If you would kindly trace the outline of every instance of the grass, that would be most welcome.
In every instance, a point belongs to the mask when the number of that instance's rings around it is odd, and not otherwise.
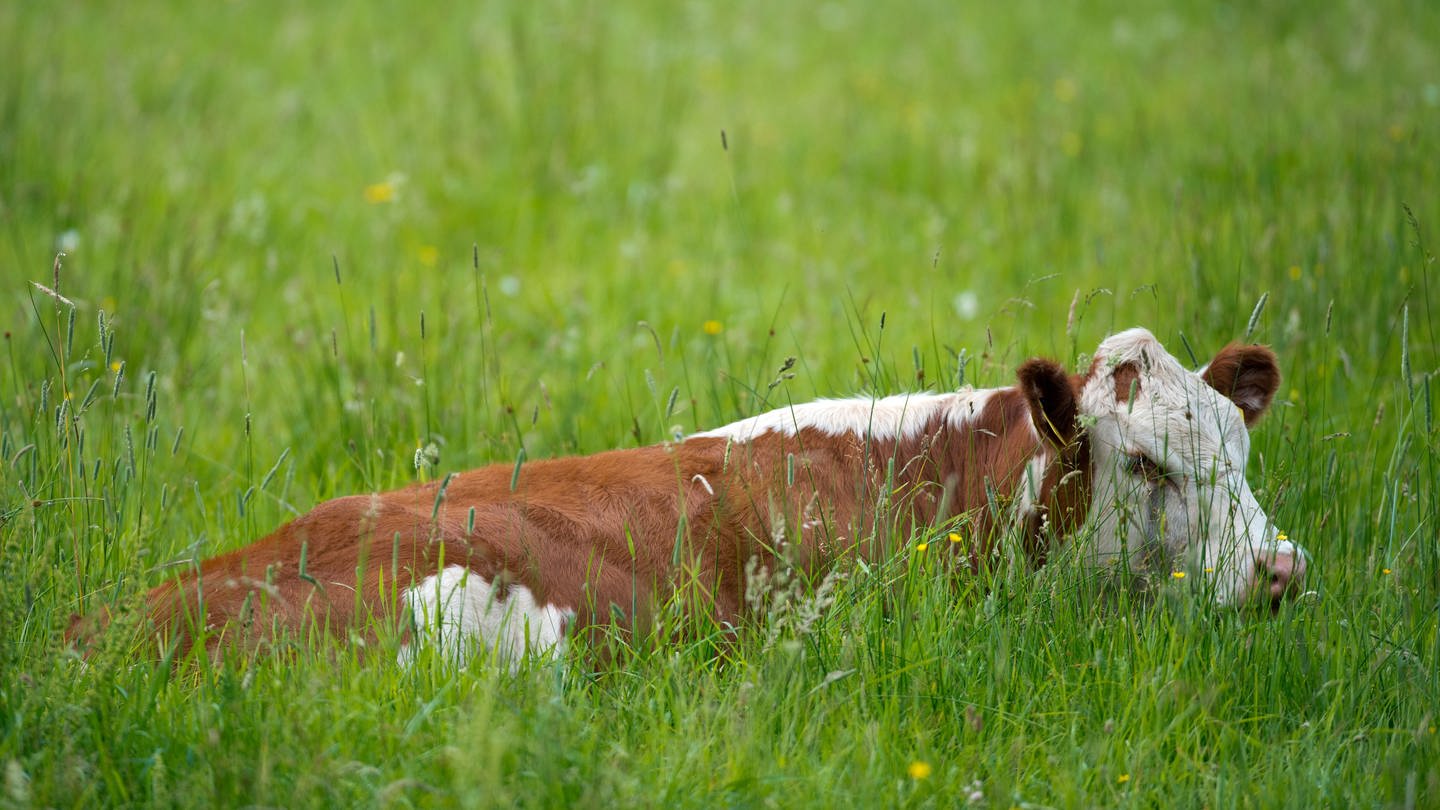
[[[985,5],[832,3],[822,7],[554,2],[450,10],[384,2],[326,10],[265,1],[186,8],[163,3],[0,5],[0,319],[5,333],[0,381],[0,801],[9,805],[704,806],[1271,806],[1440,804],[1440,570],[1434,267],[1440,189],[1440,11],[1430,3]],[[387,651],[297,642],[291,655],[157,663],[121,631],[83,668],[60,638],[70,615],[110,604],[123,611],[179,561],[239,546],[320,501],[477,466],[648,443],[818,395],[1007,384],[1021,359],[1044,354],[1077,366],[1108,331],[1146,324],[1181,358],[1248,335],[1277,349],[1287,380],[1275,410],[1256,432],[1250,478],[1272,517],[1315,555],[1314,595],[1271,619],[1209,608],[1175,585],[1147,604],[1112,595],[1064,556],[1039,572],[1004,571],[957,583],[913,553],[839,583],[833,607],[810,627],[747,631],[721,661],[704,641],[638,647],[613,668],[534,666],[516,674],[425,659],[403,670]]]

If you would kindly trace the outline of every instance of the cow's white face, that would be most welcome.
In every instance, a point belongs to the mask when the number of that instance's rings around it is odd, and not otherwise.
[[[1306,553],[1276,529],[1255,498],[1245,476],[1250,447],[1248,431],[1268,407],[1280,380],[1273,354],[1259,346],[1229,346],[1199,373],[1187,371],[1146,329],[1132,329],[1104,340],[1080,396],[1081,421],[1088,429],[1094,480],[1091,513],[1097,527],[1095,551],[1101,562],[1127,561],[1131,566],[1167,574],[1175,571],[1204,584],[1220,604],[1240,604],[1254,600],[1273,606],[1297,589],[1306,570]]]

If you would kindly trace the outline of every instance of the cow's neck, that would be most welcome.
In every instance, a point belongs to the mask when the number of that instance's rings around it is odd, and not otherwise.
[[[999,534],[1013,524],[1023,526],[1029,555],[1043,559],[1043,538],[1057,503],[1063,500],[1069,517],[1081,482],[1064,476],[1082,462],[1081,443],[1058,452],[1040,439],[1024,396],[1015,388],[820,401],[773,411],[695,436],[692,441],[725,443],[729,509],[736,510],[762,547],[799,542],[793,553],[809,562],[824,565],[849,552],[873,560],[893,554],[896,545],[915,538],[918,529],[937,528],[935,541],[969,556],[973,565],[994,548]]]

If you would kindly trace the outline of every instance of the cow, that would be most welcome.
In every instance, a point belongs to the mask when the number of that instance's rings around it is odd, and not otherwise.
[[[747,572],[788,563],[813,576],[854,560],[874,562],[911,538],[956,536],[960,572],[992,560],[1003,537],[1038,566],[1057,542],[1084,536],[1083,560],[1192,576],[1218,604],[1276,606],[1299,590],[1309,556],[1274,527],[1246,482],[1250,429],[1268,409],[1281,380],[1274,354],[1264,346],[1230,344],[1197,373],[1188,370],[1148,331],[1136,328],[1105,338],[1082,375],[1043,358],[1023,362],[1011,387],[817,401],[784,407],[674,441],[589,455],[490,466],[388,492],[330,499],[250,545],[205,560],[149,591],[145,605],[154,630],[185,650],[199,637],[211,652],[236,644],[254,646],[310,625],[344,640],[377,617],[403,625],[400,657],[408,662],[425,643],[461,660],[483,648],[513,664],[528,655],[556,655],[575,634],[618,623],[634,630],[666,604],[731,625],[746,617]]]

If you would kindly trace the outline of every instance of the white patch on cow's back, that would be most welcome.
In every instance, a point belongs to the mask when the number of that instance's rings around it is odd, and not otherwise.
[[[441,656],[462,664],[482,646],[514,670],[525,655],[554,656],[563,651],[565,628],[575,615],[574,611],[549,604],[537,604],[533,593],[523,585],[511,585],[503,593],[479,574],[461,566],[449,566],[403,592],[402,599],[413,617],[416,638],[411,641],[438,644]],[[410,644],[400,650],[400,662],[407,665],[415,658]]]
[[[939,415],[947,418],[952,426],[963,425],[975,419],[996,389],[979,390],[967,389],[962,391],[943,394],[918,393],[894,395],[882,398],[858,397],[843,399],[826,399],[780,408],[715,429],[694,434],[690,438],[724,438],[743,443],[770,432],[791,436],[808,427],[829,435],[865,435],[881,440],[914,438]]]

